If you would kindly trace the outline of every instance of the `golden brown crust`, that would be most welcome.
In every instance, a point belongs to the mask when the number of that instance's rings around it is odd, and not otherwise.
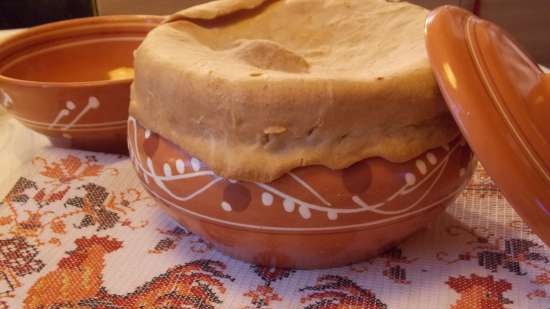
[[[423,40],[424,9],[405,3],[389,3],[383,0],[291,0],[269,1],[256,13],[249,4],[261,5],[264,1],[226,0],[178,12],[170,23],[161,26],[151,32],[136,53],[135,67],[136,75],[129,112],[145,126],[161,134],[204,162],[219,175],[232,179],[268,182],[296,167],[310,165],[322,165],[335,169],[341,169],[367,157],[380,156],[392,161],[405,161],[425,151],[450,141],[458,132],[438,90],[426,57]],[[222,14],[234,14],[243,9],[250,11],[246,16],[215,24]],[[209,25],[201,25],[192,19],[209,18]]]

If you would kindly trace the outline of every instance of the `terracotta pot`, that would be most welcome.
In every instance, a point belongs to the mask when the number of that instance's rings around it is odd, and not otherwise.
[[[407,237],[428,224],[450,204],[463,189],[474,171],[475,161],[469,148],[461,137],[444,147],[428,151],[414,159],[404,163],[394,163],[378,158],[365,159],[344,170],[332,170],[318,166],[298,168],[271,183],[242,182],[218,177],[201,162],[159,135],[140,126],[135,119],[129,118],[128,138],[131,160],[145,187],[176,220],[229,255],[254,263],[280,267],[316,268],[342,265],[363,260],[376,254]]]
[[[0,43],[0,103],[17,119],[26,126],[49,137],[55,145],[107,152],[126,152],[126,121],[128,116],[129,88],[133,79],[109,80],[108,72],[116,68],[133,66],[133,50],[139,45],[146,34],[163,19],[158,16],[111,16],[76,19],[48,24],[32,28],[15,35]]]

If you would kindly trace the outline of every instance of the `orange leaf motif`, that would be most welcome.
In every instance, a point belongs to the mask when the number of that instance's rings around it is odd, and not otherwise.
[[[48,242],[51,244],[58,246],[62,244],[61,243],[59,239],[60,238],[51,238]]]
[[[49,164],[45,159],[36,157],[35,161],[44,163],[44,169],[40,174],[47,177],[59,180],[60,182],[65,183],[75,179],[79,179],[83,177],[93,177],[98,175],[103,172],[104,166],[99,164],[92,164],[88,162],[83,163],[79,157],[73,155],[69,155],[65,158],[63,158],[56,162]]]
[[[13,220],[12,216],[6,216],[4,217],[0,217],[0,225],[6,225],[12,222]]]
[[[48,165],[44,167],[44,169],[40,174],[46,177],[57,179],[60,179],[64,177],[64,174],[60,165],[56,163],[51,164],[53,165]]]
[[[102,172],[103,168],[103,166],[102,165],[94,164],[89,164],[79,176],[80,177],[88,177],[97,176]]]
[[[70,188],[68,185],[64,190],[59,191],[52,194],[47,198],[47,202],[51,203],[57,201],[62,200],[63,198]]]
[[[73,176],[80,167],[82,165],[81,161],[78,157],[71,155],[69,155],[65,158],[60,160],[63,166],[67,172],[68,176]]]
[[[530,281],[538,285],[550,285],[550,275],[547,274],[547,273],[543,273],[538,275],[535,277],[535,280]]]
[[[52,222],[51,227],[52,232],[59,234],[64,234],[66,233],[65,229],[65,225],[63,221],[59,220],[56,220]]]
[[[41,190],[36,193],[33,197],[33,198],[36,202],[40,202],[43,201],[44,198],[46,194],[45,195],[45,191],[43,187]]]

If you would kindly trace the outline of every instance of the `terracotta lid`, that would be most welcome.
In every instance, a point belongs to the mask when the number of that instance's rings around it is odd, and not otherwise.
[[[517,212],[546,244],[550,246],[550,75],[543,73],[535,63],[508,34],[493,23],[483,20],[460,8],[449,6],[443,6],[430,13],[426,23],[426,41],[428,53],[434,73],[448,105],[463,134],[487,171]]]

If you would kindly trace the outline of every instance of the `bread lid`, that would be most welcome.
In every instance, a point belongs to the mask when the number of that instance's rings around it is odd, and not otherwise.
[[[481,19],[464,10],[449,5],[434,10],[428,17],[426,24],[426,45],[433,71],[449,108],[466,139],[489,174],[518,213],[546,244],[550,246],[550,75],[543,72],[506,32],[493,23]]]
[[[129,112],[141,125],[171,141],[204,163],[219,176],[240,181],[271,182],[297,167],[320,165],[336,170],[343,169],[366,158],[381,157],[392,162],[405,162],[428,150],[448,143],[458,135],[458,130],[444,102],[432,73],[424,45],[424,21],[429,11],[405,2],[394,3],[381,0],[218,0],[180,11],[150,33],[135,53],[135,75]]]

